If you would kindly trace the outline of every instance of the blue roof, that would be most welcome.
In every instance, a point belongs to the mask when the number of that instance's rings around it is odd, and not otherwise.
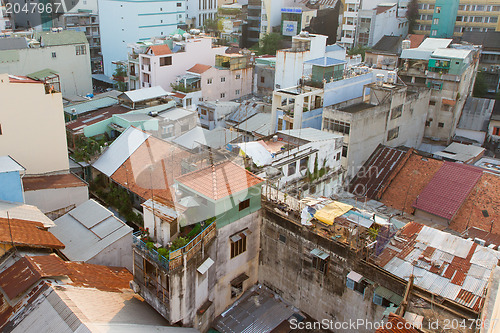
[[[328,57],[323,57],[319,58],[310,60],[304,62],[305,64],[309,64],[317,66],[326,67],[334,66],[335,65],[346,64],[346,61],[332,58]]]
[[[332,44],[334,45],[328,45],[325,50],[326,52],[330,52],[344,50],[342,47],[336,44]]]

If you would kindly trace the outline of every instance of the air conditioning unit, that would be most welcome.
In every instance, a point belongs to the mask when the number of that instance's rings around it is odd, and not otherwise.
[[[482,67],[482,71],[487,71],[487,67]]]
[[[474,241],[475,243],[480,245],[485,246],[486,242],[487,241],[477,238],[475,238]]]

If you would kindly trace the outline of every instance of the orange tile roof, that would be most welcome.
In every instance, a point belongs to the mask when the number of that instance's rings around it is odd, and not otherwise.
[[[45,176],[23,177],[23,186],[25,191],[32,191],[44,189],[66,188],[71,187],[84,187],[88,185],[86,183],[74,174],[69,173],[67,174]]]
[[[145,200],[149,199],[153,196],[168,200],[173,200],[170,188],[174,183],[174,179],[182,174],[181,162],[192,155],[192,154],[170,143],[154,137],[149,137],[115,172],[111,177],[117,183],[133,192]]]
[[[411,34],[407,36],[411,43],[410,45],[410,48],[416,48],[422,43],[426,36],[424,35]]]
[[[43,278],[68,276],[70,281],[64,283],[79,287],[94,288],[104,291],[111,291],[118,292],[125,289],[129,289],[129,283],[133,278],[132,274],[124,268],[103,266],[78,262],[66,262],[55,255],[23,257],[0,274],[0,287],[11,300],[25,292],[38,281]]]
[[[159,56],[163,55],[172,54],[172,52],[168,45],[167,44],[163,44],[161,45],[154,45],[149,47],[147,51],[152,50],[152,51],[155,56]]]
[[[377,329],[375,333],[418,333],[423,332],[416,328],[410,323],[408,322],[402,317],[393,313],[390,313],[387,321],[383,327]]]
[[[38,222],[28,221],[13,219],[0,218],[0,243],[4,243],[13,244],[17,246],[25,246],[34,248],[62,249],[65,247],[63,243],[57,239],[54,235],[45,229],[42,223]]]
[[[450,221],[450,228],[461,233],[468,228],[474,227],[496,234],[500,234],[500,177],[489,173],[483,172],[482,176],[476,184],[463,204],[458,211],[455,217]],[[483,214],[483,210],[487,212],[488,217]]]
[[[443,164],[443,161],[430,158],[425,158],[417,154],[413,154],[408,159],[405,164],[401,167],[399,171],[392,179],[385,189],[380,201],[386,205],[409,213],[413,213],[414,209],[412,205],[415,200]]]
[[[211,68],[211,66],[207,65],[200,64],[196,64],[196,65],[186,71],[189,72],[194,73],[201,74],[205,72]]]
[[[203,195],[214,200],[220,199],[247,189],[263,182],[263,180],[231,161],[225,161],[184,175],[176,179],[178,182]]]

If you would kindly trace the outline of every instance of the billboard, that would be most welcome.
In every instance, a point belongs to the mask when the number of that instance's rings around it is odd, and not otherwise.
[[[296,36],[298,32],[297,33],[298,23],[297,21],[288,21],[284,20],[283,22],[282,33],[283,36]]]

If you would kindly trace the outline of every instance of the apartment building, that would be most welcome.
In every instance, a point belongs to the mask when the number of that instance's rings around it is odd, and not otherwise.
[[[178,76],[183,74],[198,63],[211,66],[215,65],[215,56],[225,54],[226,47],[221,47],[214,45],[214,38],[192,35],[184,33],[184,37],[180,35],[174,35],[163,38],[149,39],[144,41],[140,41],[129,45],[128,64],[128,71],[129,89],[131,90],[156,86],[160,86],[167,91],[171,91],[177,80]]]
[[[408,32],[408,22],[406,18],[400,14],[399,8],[397,3],[385,3],[382,1],[371,1],[347,0],[344,15],[345,20],[342,26],[342,34],[340,38],[340,44],[347,48],[351,48],[355,46],[372,46],[378,42],[384,35],[405,36]]]
[[[432,93],[429,101],[425,132],[425,137],[437,141],[449,143],[455,132],[464,105],[473,88],[479,61],[479,49],[471,45],[451,44],[452,39],[427,38],[416,48],[403,50],[400,58],[403,64],[403,68],[399,73],[402,80],[409,84],[431,88]]]
[[[480,32],[495,31],[500,31],[500,24],[499,20],[500,10],[500,2],[497,0],[486,0],[482,1],[472,0],[418,0],[418,16],[414,30],[416,34],[422,34],[435,37],[450,38],[453,36],[461,36],[466,31]]]
[[[217,0],[202,0],[204,1],[196,0],[185,0],[186,10],[186,23],[187,27],[192,28],[202,27],[206,20],[212,20],[216,19],[217,13]]]
[[[127,59],[127,48],[128,44],[143,40],[147,40],[153,37],[157,37],[166,36],[174,32],[178,27],[186,25],[186,1],[182,0],[176,1],[162,0],[153,2],[144,0],[138,1],[124,1],[104,0],[98,2],[99,8],[99,25],[101,37],[102,52],[104,68],[104,73],[108,76],[112,76],[115,70],[114,61],[123,61]]]
[[[66,97],[85,96],[93,92],[92,85],[90,52],[87,38],[83,32],[58,30],[57,32],[35,32],[26,39],[22,37],[14,37],[0,38],[0,72],[15,75],[26,75],[45,79],[49,76],[57,75],[61,86],[56,88]]]

